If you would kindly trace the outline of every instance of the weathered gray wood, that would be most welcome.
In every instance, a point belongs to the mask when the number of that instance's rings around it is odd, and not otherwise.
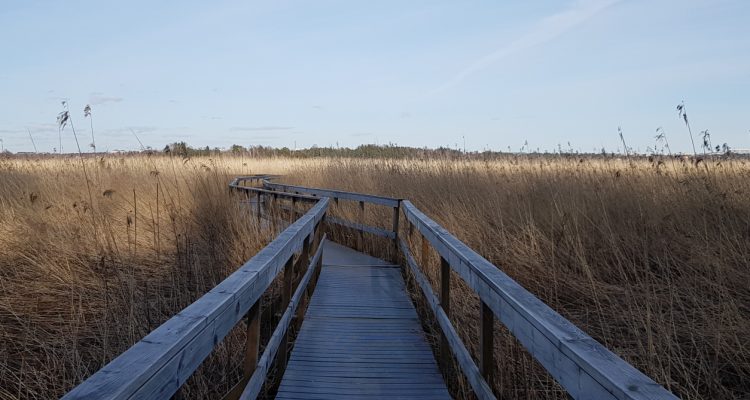
[[[84,399],[95,398],[124,399],[132,397],[148,399],[155,398],[167,398],[175,393],[213,349],[248,311],[270,284],[281,269],[284,261],[301,248],[305,239],[324,216],[328,203],[328,199],[321,199],[318,203],[239,269],[205,295],[173,317],[64,396],[65,399]]]
[[[524,346],[574,398],[588,398],[592,393],[613,399],[676,399],[674,395],[600,344],[526,290],[495,266],[475,252],[415,207],[411,202],[404,200],[402,204],[406,217],[429,241],[436,250],[492,310],[495,315],[514,335]]]
[[[297,199],[301,201],[316,202],[321,198],[312,196],[287,192],[282,192],[255,187],[244,186],[237,184],[230,184],[230,188],[232,188],[239,191],[243,191],[249,193],[267,194],[271,194],[277,197],[292,199]]]
[[[294,263],[293,257],[290,257],[285,265],[283,275],[283,284],[282,295],[280,307],[283,311],[289,306],[292,296],[293,287]],[[288,349],[288,333],[283,335],[278,351],[277,364],[282,371],[286,365]]]
[[[418,317],[407,293],[399,267],[356,251],[329,242],[324,252],[320,279],[311,299],[303,324],[295,342],[290,360],[278,391],[278,397],[310,398],[414,398],[449,399],[449,394],[420,325]]]
[[[390,207],[398,207],[399,199],[382,196],[372,195],[328,189],[312,188],[274,183],[264,180],[264,187],[271,188],[287,192],[297,191],[303,193],[314,194],[322,197],[326,197],[357,201],[363,201],[369,203],[377,204]]]
[[[260,221],[261,221],[262,208],[262,193],[258,192],[257,193],[257,220]]]
[[[390,239],[392,239],[395,237],[395,233],[384,229],[372,226],[352,222],[339,218],[327,215],[324,221],[334,224],[361,231]]]
[[[393,209],[392,229],[394,236],[392,242],[392,249],[391,247],[392,254],[391,261],[395,263],[398,262],[398,255],[399,219],[400,199],[398,203]]]
[[[245,356],[243,360],[243,378],[224,396],[223,400],[238,400],[241,394],[255,370],[258,361],[260,342],[261,302],[259,299],[251,308],[246,317],[247,321]]]
[[[359,224],[364,226],[365,210],[365,201],[359,201]],[[364,230],[359,227],[358,241],[358,245],[357,249],[360,251],[364,251]]]
[[[242,393],[239,399],[254,399],[258,396],[273,362],[276,357],[280,347],[285,340],[289,326],[295,313],[297,308],[305,294],[307,286],[318,269],[319,262],[322,258],[323,244],[317,250],[310,263],[308,268],[295,292],[286,308],[263,353],[254,373]],[[321,244],[326,242],[325,234],[321,240]]]
[[[480,368],[482,375],[486,381],[491,381],[493,377],[495,364],[494,355],[494,315],[489,307],[480,299],[480,317],[481,321],[479,331],[480,329]]]
[[[461,370],[471,386],[476,396],[480,399],[495,399],[492,391],[483,378],[468,350],[463,343],[454,328],[448,316],[441,306],[441,302],[435,294],[429,282],[426,277],[421,271],[407,245],[402,238],[400,242],[401,251],[412,274],[415,280],[421,289],[426,301],[433,313],[441,329],[441,333],[447,342],[449,348],[456,359]]]
[[[303,247],[302,254],[299,261],[301,264],[307,268],[302,272],[307,273],[308,268],[315,268],[315,265],[309,265],[310,262],[309,253],[314,243],[315,234],[313,232],[307,239]],[[306,304],[307,297],[313,292],[310,289],[311,285],[308,283],[305,293],[300,300],[300,304],[295,315],[295,329],[299,330],[303,320]]]
[[[450,317],[450,267],[447,261],[441,257],[440,259],[441,263],[440,268],[440,306],[447,317]],[[445,369],[449,368],[451,349],[450,351],[448,340],[444,334],[443,334],[441,338],[440,351],[441,363]]]

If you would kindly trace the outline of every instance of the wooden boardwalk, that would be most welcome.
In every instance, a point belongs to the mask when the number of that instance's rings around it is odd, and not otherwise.
[[[373,398],[450,399],[447,388],[423,332],[416,312],[407,293],[399,267],[329,241],[324,245],[322,270],[295,344],[276,399],[334,399]]]
[[[225,400],[254,400],[264,393],[269,372],[278,369],[285,371],[276,396],[280,399],[446,399],[450,396],[405,287],[402,271],[415,282],[441,334],[438,353],[441,365],[458,365],[452,372],[462,374],[477,400],[496,399],[490,384],[496,374],[495,346],[496,324],[501,324],[574,400],[676,400],[676,396],[586,334],[452,234],[406,199],[273,183],[267,175],[236,177],[228,187],[249,205],[249,216],[259,225],[267,224],[284,229],[274,240],[198,300],[186,307],[65,395],[63,399],[165,399],[174,396],[222,340],[245,319],[245,345],[241,379],[224,395]],[[458,279],[478,297],[476,326],[479,336],[477,351],[472,354],[451,322],[451,279]],[[403,267],[363,254],[328,240],[346,232],[362,248],[366,239]],[[365,206],[392,212],[391,228],[365,224]],[[280,316],[270,337],[261,344],[261,318],[267,311]],[[426,278],[425,269],[438,267],[430,264],[430,248],[439,255],[439,279],[435,286]],[[283,282],[280,302],[268,304],[262,300],[275,281]],[[339,201],[358,205],[358,216],[337,215]],[[289,341],[290,327],[302,322],[296,341]]]

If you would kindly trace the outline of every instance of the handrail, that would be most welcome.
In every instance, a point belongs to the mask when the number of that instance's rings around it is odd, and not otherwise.
[[[487,307],[544,367],[573,398],[614,399],[677,399],[674,395],[606,348],[552,309],[495,266],[474,251],[416,208],[411,202],[406,200],[401,203],[407,221],[415,226],[437,251],[443,261],[465,281],[480,297],[483,308]]]
[[[490,387],[482,377],[479,369],[473,361],[469,352],[454,329],[448,316],[440,305],[440,301],[435,294],[429,282],[426,277],[419,268],[405,241],[400,238],[400,247],[405,257],[407,265],[410,269],[419,287],[420,287],[431,310],[435,315],[437,321],[446,339],[450,346],[451,351],[457,360],[460,367],[477,397],[483,400],[495,398]]]
[[[315,197],[306,195],[296,194],[288,192],[271,190],[245,186],[233,183],[230,183],[229,187],[236,190],[251,192],[286,198],[298,199],[308,201],[316,202],[320,200],[320,197]]]
[[[323,245],[326,240],[326,236],[324,235],[317,250],[288,305],[267,345],[255,371],[241,394],[240,399],[254,399],[258,396],[269,371],[283,341],[293,317],[297,312],[306,290],[313,277],[320,273],[322,265],[322,255]]]
[[[391,207],[398,207],[399,205],[400,199],[389,197],[336,190],[315,188],[311,188],[302,186],[289,185],[270,182],[267,178],[263,182],[265,188],[270,188],[288,192],[299,192],[313,194],[322,197],[340,198],[341,199],[356,201],[360,201]]]
[[[357,248],[363,251],[364,241],[364,233],[368,233],[373,235],[388,238],[391,242],[392,261],[396,263],[398,255],[398,249],[399,211],[401,199],[383,196],[365,194],[354,192],[315,188],[275,183],[269,181],[275,177],[270,176],[262,179],[263,187],[274,190],[274,193],[307,193],[316,196],[332,198],[337,205],[340,199],[346,200],[359,202],[360,222],[351,222],[328,215],[325,220],[330,223],[359,231],[358,243]],[[365,203],[388,207],[392,207],[392,230],[390,231],[365,224],[361,221],[364,217]]]
[[[275,239],[236,271],[203,296],[160,326],[63,397],[65,399],[81,399],[98,398],[117,399],[138,398],[148,399],[167,398],[174,394],[216,346],[256,303],[282,269],[287,269],[295,253],[306,248],[319,223],[325,216],[329,200],[324,197],[306,213],[294,222]]]

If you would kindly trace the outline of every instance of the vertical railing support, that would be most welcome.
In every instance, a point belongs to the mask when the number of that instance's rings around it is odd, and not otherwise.
[[[243,362],[243,378],[224,396],[223,400],[235,400],[240,398],[241,394],[255,371],[258,363],[260,342],[261,313],[261,299],[258,299],[248,312],[246,318],[247,322],[245,352]]]
[[[278,231],[277,230],[277,221],[279,213],[278,212],[278,196],[274,191],[272,199],[271,214],[272,224],[274,232]]]
[[[392,240],[392,263],[398,263],[398,241],[399,219],[399,213],[400,199],[398,205],[393,208],[393,224],[392,229],[394,236]]]
[[[296,213],[297,215],[296,206],[297,197],[292,197],[291,199],[292,201],[290,215],[290,224],[294,223],[294,222],[296,219]]]
[[[422,267],[427,274],[428,272],[428,268],[427,270],[428,265],[429,249],[429,243],[427,238],[423,235],[421,235],[421,253],[420,262],[422,265]]]
[[[491,309],[484,301],[480,300],[481,306],[480,344],[480,368],[482,375],[487,383],[491,385],[494,372],[494,368],[495,364],[494,359],[494,314]]]
[[[361,227],[364,225],[365,209],[365,201],[359,201],[359,222],[361,225],[358,234],[358,250],[364,253],[364,231]]]
[[[245,357],[243,363],[244,378],[249,379],[255,370],[258,360],[260,336],[261,318],[261,299],[258,299],[254,305],[252,306],[247,315],[247,331],[245,353]]]
[[[283,284],[282,298],[280,310],[280,315],[284,315],[283,314],[290,302],[292,294],[293,286],[292,284],[294,272],[294,258],[292,255],[286,263],[284,267]],[[286,367],[288,348],[288,331],[284,336],[278,350],[277,363],[279,370],[283,371]]]
[[[261,192],[257,192],[257,218],[260,223],[261,220],[261,206],[262,196]]]
[[[303,249],[296,269],[300,280],[301,278],[311,266],[309,264],[310,260],[309,256],[315,233],[313,230],[304,242]],[[295,325],[296,330],[299,331],[303,320],[306,301],[307,300],[305,294],[300,298],[300,303],[297,308],[295,316],[296,320]],[[295,286],[299,284],[295,282]]]
[[[440,274],[440,305],[447,317],[450,317],[450,266],[447,260],[441,257]],[[446,368],[448,368],[451,355],[451,352],[449,344],[444,334],[441,334],[440,356],[442,365]]]

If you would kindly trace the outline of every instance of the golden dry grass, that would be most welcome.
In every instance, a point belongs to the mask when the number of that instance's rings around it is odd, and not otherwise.
[[[255,225],[225,188],[234,174],[281,173],[288,182],[409,198],[425,212],[597,340],[685,399],[734,398],[750,395],[750,351],[746,334],[750,329],[750,202],[750,164],[737,159],[698,167],[670,159],[659,165],[642,160],[555,158],[511,158],[493,161],[395,160],[197,158],[188,160],[156,156],[86,160],[91,190],[90,198],[78,159],[0,160],[0,398],[58,397],[214,285],[264,245],[271,235]],[[560,390],[499,325],[497,329],[498,376],[493,387],[507,398],[559,398]],[[238,348],[242,338],[231,335],[183,390],[187,397],[200,398],[224,393],[239,370]],[[476,351],[478,302],[458,279],[453,279],[453,319],[466,343]],[[435,284],[437,257],[432,254],[427,271]],[[368,218],[388,229],[389,213]],[[456,394],[466,390],[457,382]]]
[[[641,160],[548,158],[510,158],[500,161],[377,161],[333,160],[296,173],[293,178],[299,183],[407,198],[433,218],[552,307],[609,348],[684,399],[730,399],[750,396],[750,235],[750,163],[741,160],[701,163],[697,168],[680,160]],[[493,387],[506,398],[544,398],[561,396],[557,387],[506,331],[497,326],[496,353],[498,376]],[[452,307],[454,324],[475,353],[478,340],[478,300],[453,274]],[[438,258],[433,252],[427,270],[436,289]]]
[[[0,160],[0,398],[54,398],[63,394],[167,319],[203,294],[253,255],[269,241],[272,235],[250,222],[237,201],[228,195],[227,183],[235,174],[248,173],[252,170],[241,158],[186,160],[164,157],[86,159],[91,196],[78,158]],[[208,379],[197,377],[185,391],[198,397],[224,389]],[[240,359],[217,363],[222,369],[213,374],[237,374]],[[285,172],[284,164],[263,165],[272,172]],[[218,353],[237,355],[219,348]]]

